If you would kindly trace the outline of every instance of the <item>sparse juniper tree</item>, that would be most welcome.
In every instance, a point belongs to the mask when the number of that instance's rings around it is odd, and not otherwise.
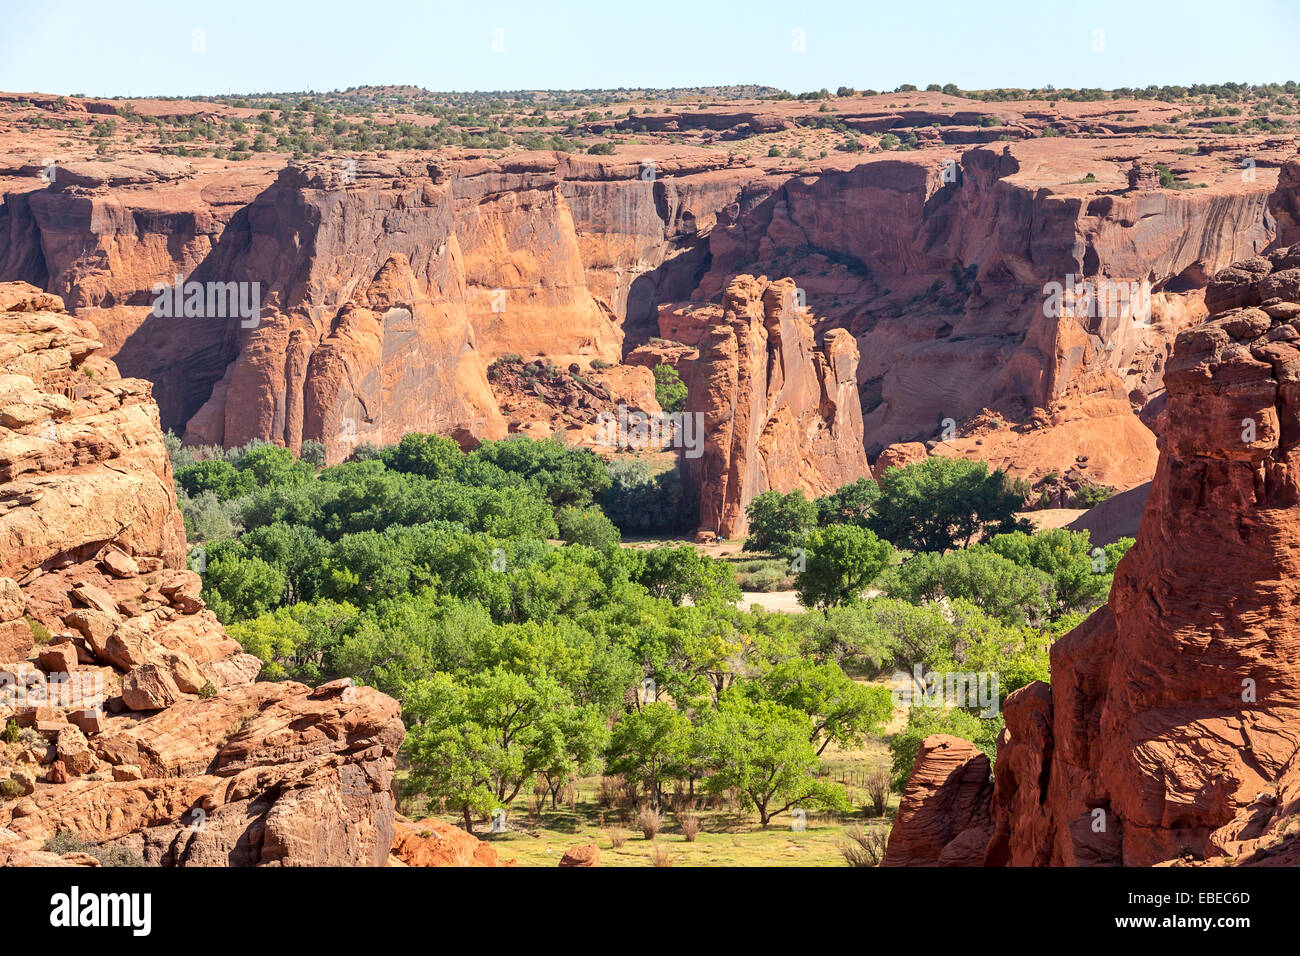
[[[681,412],[685,407],[687,396],[687,389],[676,369],[672,366],[667,364],[660,364],[654,370],[656,400],[664,411],[670,413]]]

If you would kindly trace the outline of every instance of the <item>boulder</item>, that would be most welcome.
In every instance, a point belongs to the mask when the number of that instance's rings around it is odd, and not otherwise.
[[[16,581],[11,578],[0,577],[0,624],[16,621],[22,618],[26,603],[25,597]]]
[[[582,844],[568,848],[558,863],[558,867],[600,867],[600,851],[598,846],[594,844]]]
[[[50,673],[67,673],[76,669],[78,662],[78,657],[76,647],[70,643],[60,643],[49,645],[41,650],[38,657],[38,662],[40,667]]]
[[[398,822],[397,833],[391,851],[391,858],[405,866],[424,867],[493,867],[513,864],[500,862],[495,848],[454,826],[431,818],[415,822],[403,819]]]

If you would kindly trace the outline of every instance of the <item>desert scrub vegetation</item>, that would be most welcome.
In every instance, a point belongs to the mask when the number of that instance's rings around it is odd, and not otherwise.
[[[846,835],[846,839],[841,846],[841,854],[850,867],[876,867],[883,860],[888,842],[888,832],[884,827],[876,826],[865,828],[859,824],[853,826]]]
[[[102,867],[146,867],[151,865],[137,854],[131,852],[123,847],[107,847],[85,841],[72,831],[60,830],[46,841],[42,847],[44,851],[62,855],[75,852],[87,854],[98,860]]]

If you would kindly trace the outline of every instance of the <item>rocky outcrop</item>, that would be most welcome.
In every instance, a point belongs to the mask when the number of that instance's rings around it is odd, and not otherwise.
[[[0,744],[0,772],[17,780],[0,807],[0,864],[86,863],[81,852],[57,856],[41,848],[60,831],[103,850],[124,851],[159,865],[385,865],[394,838],[393,765],[405,732],[395,700],[342,680],[312,688],[296,683],[257,683],[261,662],[241,650],[201,601],[199,576],[185,568],[186,542],[172,487],[172,475],[149,382],[120,378],[113,364],[95,356],[100,344],[93,326],[65,314],[57,297],[14,283],[0,291],[0,515],[0,723],[21,727],[17,742]]]
[[[393,843],[389,859],[389,866],[424,867],[487,867],[514,866],[513,861],[500,861],[496,849],[489,843],[480,841],[463,829],[432,818],[415,822],[399,816],[397,823],[397,835]]]
[[[872,476],[878,480],[882,479],[886,471],[891,468],[901,468],[921,461],[928,457],[928,451],[926,445],[920,442],[892,443],[882,451],[872,466]]]
[[[1276,221],[1278,245],[1286,246],[1300,242],[1300,158],[1295,158],[1285,163],[1279,172],[1278,188],[1270,197],[1269,208]]]
[[[1155,190],[1160,187],[1160,179],[1157,169],[1153,163],[1134,160],[1128,172],[1128,180],[1130,190],[1145,192]]]
[[[924,738],[903,793],[881,866],[980,866],[993,828],[991,812],[992,784],[988,757],[968,741],[944,733]]]
[[[735,278],[727,287],[719,316],[700,337],[698,358],[689,367],[686,414],[698,416],[704,439],[697,458],[688,449],[682,460],[687,480],[700,499],[700,526],[728,539],[744,535],[747,525],[745,508],[756,495],[773,488],[784,492],[800,488],[814,498],[869,473],[860,438],[861,419],[856,386],[858,355],[852,336],[842,330],[831,330],[820,348],[815,347],[813,328],[797,304],[795,283],[788,278],[772,282],[746,275]]]
[[[453,434],[466,443],[506,434],[508,426],[485,379],[486,366],[500,354],[547,358],[561,364],[620,359],[624,324],[651,324],[658,299],[690,294],[706,254],[704,239],[720,207],[733,200],[744,169],[727,172],[725,156],[689,163],[665,158],[656,172],[695,178],[689,183],[645,177],[640,163],[545,154],[516,154],[504,161],[444,157],[438,160],[324,159],[293,163],[277,171],[253,167],[221,171],[172,160],[81,163],[46,187],[9,192],[0,208],[0,278],[27,278],[63,295],[76,313],[97,323],[109,353],[126,370],[154,382],[164,424],[194,442],[236,445],[258,437],[297,448],[304,439],[323,441],[332,462],[361,442],[392,442],[411,429]],[[257,290],[258,315],[168,317],[151,314],[157,283],[173,284],[177,275],[196,283],[238,283]]]
[[[921,153],[754,186],[734,219],[724,216],[710,238],[711,268],[701,281],[701,295],[717,295],[732,275],[777,262],[783,275],[793,275],[824,323],[852,331],[859,345],[865,446],[872,459],[889,443],[938,439],[945,418],[960,422],[988,407],[1026,424],[1034,409],[1072,401],[1075,394],[1108,400],[1080,410],[1080,418],[1102,413],[1111,421],[1071,437],[1077,453],[1097,455],[1124,414],[1131,418],[1159,396],[1161,371],[1176,332],[1200,319],[1195,300],[1208,275],[1267,246],[1274,236],[1267,207],[1275,187],[1264,178],[1213,190],[1159,190],[1124,194],[1123,168],[1115,169],[1115,194],[1101,194],[1044,173],[1061,163],[1063,147],[1036,140],[1008,146],[980,146],[942,162]],[[1138,324],[1124,307],[1100,316],[1048,315],[1046,286],[1069,280],[1150,285],[1151,317]],[[1019,448],[1022,463],[1060,449]],[[1039,474],[1069,464],[1044,457]],[[1153,444],[1141,480],[1146,480],[1155,464]]]
[[[1211,320],[1178,336],[1165,377],[1168,422],[1136,544],[1119,564],[1108,604],[1051,648],[1051,686],[1032,684],[1008,696],[996,763],[995,834],[989,845],[988,863],[1018,865],[1148,865],[1177,859],[1253,854],[1265,832],[1277,835],[1282,817],[1295,811],[1294,776],[1300,741],[1300,633],[1295,626],[1295,582],[1300,573],[1300,347],[1300,246],[1238,262],[1216,276],[1205,293]]]

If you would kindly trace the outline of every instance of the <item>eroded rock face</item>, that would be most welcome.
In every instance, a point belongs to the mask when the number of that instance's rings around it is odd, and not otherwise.
[[[746,507],[755,496],[767,490],[803,490],[811,497],[822,495],[869,473],[861,441],[861,418],[856,386],[858,352],[852,336],[843,330],[831,330],[820,348],[815,346],[813,328],[796,303],[796,284],[788,278],[772,282],[746,275],[735,278],[727,287],[720,312],[700,335],[699,357],[689,364],[687,413],[701,415],[703,440],[700,457],[683,456],[685,476],[700,497],[700,526],[725,538],[741,537],[747,528]]]
[[[988,757],[968,741],[944,733],[924,738],[906,785],[892,829],[882,866],[964,866],[981,865],[992,830],[991,801],[993,791]]]
[[[1085,141],[1060,137],[856,159],[834,158],[795,171],[728,157],[719,151],[654,149],[654,176],[640,159],[523,152],[494,160],[447,151],[423,158],[336,157],[288,163],[268,158],[236,165],[146,157],[75,163],[48,188],[25,163],[10,163],[0,210],[0,278],[25,278],[63,296],[74,313],[95,323],[110,355],[128,372],[153,381],[164,425],[196,442],[236,445],[258,437],[297,448],[304,439],[323,441],[332,462],[361,442],[390,443],[409,430],[434,430],[471,443],[513,431],[538,434],[552,422],[516,419],[485,380],[485,368],[502,354],[547,358],[559,365],[614,361],[655,334],[659,305],[687,300],[718,304],[732,277],[775,268],[795,278],[820,320],[816,330],[845,329],[858,341],[864,443],[870,457],[896,441],[933,441],[944,418],[959,422],[990,407],[1025,425],[1039,408],[1065,433],[1059,442],[1014,429],[952,451],[1018,467],[1017,477],[1063,471],[1080,453],[1096,464],[1093,479],[1122,489],[1150,478],[1155,449],[1135,415],[1160,399],[1164,361],[1175,333],[1200,319],[1199,293],[1208,275],[1294,228],[1297,181],[1292,165],[1250,181],[1186,191],[1070,185],[1064,170],[1096,161]],[[1095,328],[1043,316],[1043,285],[1069,276],[1150,281],[1156,289],[1155,322],[1139,334],[1125,334],[1112,319]],[[182,320],[150,316],[153,287],[180,274],[193,281],[260,283],[261,312],[256,329],[220,319]],[[637,119],[730,135],[784,126],[789,115],[713,110]],[[917,110],[908,122],[946,124],[928,147],[1028,134],[1034,123],[1008,114],[1005,128],[949,127],[954,118]],[[878,132],[905,119],[888,111],[850,116],[853,129]],[[1116,429],[1123,433],[1123,454],[1102,462]],[[669,351],[636,359],[677,363]]]
[[[1278,189],[1270,196],[1269,207],[1277,222],[1277,240],[1280,246],[1300,242],[1300,159],[1293,159],[1283,165],[1279,173]]]
[[[1033,684],[1008,696],[996,767],[996,834],[989,847],[990,864],[1149,865],[1181,858],[1253,852],[1252,841],[1296,808],[1291,780],[1300,743],[1300,631],[1294,625],[1300,565],[1300,355],[1296,322],[1300,317],[1300,246],[1240,262],[1218,274],[1206,291],[1212,319],[1179,335],[1165,377],[1168,425],[1136,543],[1118,568],[1108,604],[1052,647],[1050,688]],[[1271,792],[1285,807],[1258,798]]]
[[[733,201],[744,170],[727,173],[725,156],[692,163],[665,159],[662,175],[700,178],[680,184],[642,179],[638,163],[541,153],[515,155],[503,161],[443,157],[437,160],[332,159],[292,163],[281,169],[198,170],[183,162],[83,163],[48,187],[7,193],[0,209],[0,277],[36,280],[66,298],[71,308],[100,327],[109,355],[155,385],[164,424],[194,443],[240,444],[259,437],[296,448],[306,439],[323,441],[333,462],[362,442],[393,442],[412,429],[454,435],[467,444],[505,434],[508,426],[484,377],[487,364],[500,355],[544,356],[559,364],[620,359],[625,323],[652,323],[657,299],[690,294],[706,254],[705,238],[719,208]],[[156,283],[173,283],[178,274],[190,282],[257,283],[260,309],[254,323],[239,317],[162,317],[151,314]]]
[[[243,652],[200,600],[200,577],[185,567],[186,543],[150,383],[119,377],[113,364],[93,355],[100,346],[93,326],[65,314],[57,298],[18,283],[0,288],[0,459],[0,678],[8,692],[0,702],[0,724],[14,719],[26,735],[19,744],[0,744],[0,771],[17,777],[23,795],[0,804],[0,864],[96,864],[82,853],[59,857],[40,848],[59,831],[70,831],[85,842],[131,851],[161,865],[385,865],[395,834],[391,784],[394,756],[405,734],[395,700],[342,680],[313,689],[297,683],[256,683],[261,661]]]

